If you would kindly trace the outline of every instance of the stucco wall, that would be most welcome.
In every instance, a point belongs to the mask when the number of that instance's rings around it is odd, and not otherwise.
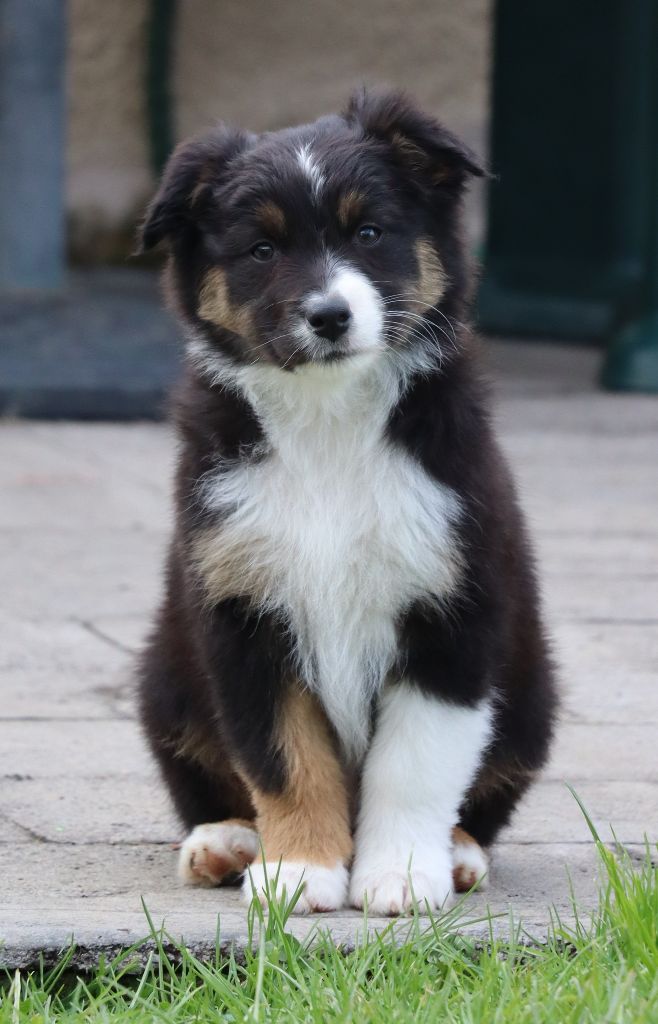
[[[319,0],[180,0],[173,76],[175,132],[180,138],[221,117],[258,130],[304,120],[342,105],[349,90],[362,82],[402,84],[481,151],[484,145],[488,88],[491,0]],[[73,247],[79,258],[120,255],[125,247],[125,236],[152,186],[147,147],[144,83],[148,0],[69,0],[69,99],[68,196]]]

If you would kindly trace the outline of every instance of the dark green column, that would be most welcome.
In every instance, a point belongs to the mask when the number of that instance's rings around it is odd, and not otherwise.
[[[621,378],[623,362],[634,347],[645,349],[647,342],[630,341],[626,330],[640,331],[643,340],[653,335],[647,325],[656,312],[656,284],[658,157],[658,3],[654,0],[531,0],[497,0],[495,26],[491,164],[495,179],[490,186],[489,217],[484,274],[479,299],[480,323],[486,329],[502,333],[614,343],[604,379],[609,386],[639,386]],[[651,358],[643,356],[641,387],[658,388],[658,377],[648,375]]]
[[[646,269],[637,303],[630,309],[627,319],[613,335],[608,346],[602,374],[602,382],[605,387],[616,390],[632,390],[658,392],[658,72],[654,77],[652,120],[654,134],[652,150],[647,156],[653,182],[653,204],[647,209],[648,247],[645,265]],[[658,47],[658,37],[654,43]]]

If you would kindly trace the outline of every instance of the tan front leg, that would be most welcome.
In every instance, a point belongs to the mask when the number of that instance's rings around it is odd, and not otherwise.
[[[259,855],[245,879],[244,892],[248,899],[256,892],[265,903],[266,875],[271,889],[282,893],[284,886],[289,899],[301,883],[304,890],[294,910],[299,913],[339,909],[345,902],[347,885],[347,869],[352,852],[348,799],[343,772],[326,719],[318,703],[310,693],[296,687],[291,690],[285,706],[281,711],[277,740],[286,766],[286,784],[280,794],[266,793],[250,784],[250,794],[256,810],[256,820],[264,853],[264,861]]]

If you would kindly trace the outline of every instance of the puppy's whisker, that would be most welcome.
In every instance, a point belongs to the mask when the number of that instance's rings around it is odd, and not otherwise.
[[[274,300],[264,307],[264,311],[267,311],[278,305],[283,305],[290,304],[290,299],[286,298],[282,299]]]
[[[291,333],[290,331],[286,331],[269,339],[262,343],[250,349],[250,353],[254,353],[279,341],[289,338]]]
[[[403,322],[397,324],[389,322],[388,328],[392,336],[404,341],[405,345],[409,344],[410,336],[416,330],[419,336],[429,343],[437,356],[441,367],[445,356],[445,352],[434,331],[434,326],[422,320],[419,325],[412,316],[409,320],[401,314],[398,318],[394,313],[394,320]],[[452,340],[442,329],[438,328],[444,336],[454,351],[454,345]],[[402,338],[399,337],[402,331]]]
[[[295,347],[289,356],[282,365],[281,368],[285,369],[291,360],[296,356],[300,354],[303,348],[303,343],[301,343]]]
[[[454,351],[457,351],[457,339],[453,328],[449,321],[447,321],[451,329],[452,336],[448,335],[444,329],[438,325],[434,324],[427,318],[410,311],[386,311],[385,316],[409,321],[420,325],[431,334],[436,330],[440,331],[450,344]]]

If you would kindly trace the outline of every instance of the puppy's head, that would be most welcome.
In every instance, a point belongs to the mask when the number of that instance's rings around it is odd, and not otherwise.
[[[172,279],[177,307],[203,349],[237,365],[267,363],[291,372],[308,362],[327,364],[437,344],[443,330],[439,306],[464,290],[464,271],[458,228],[459,199],[468,175],[484,173],[471,153],[436,121],[421,112],[401,93],[361,94],[353,97],[343,115],[323,118],[309,126],[256,136],[222,127],[181,146],[173,153],[141,230],[144,250],[166,239],[170,245]]]

